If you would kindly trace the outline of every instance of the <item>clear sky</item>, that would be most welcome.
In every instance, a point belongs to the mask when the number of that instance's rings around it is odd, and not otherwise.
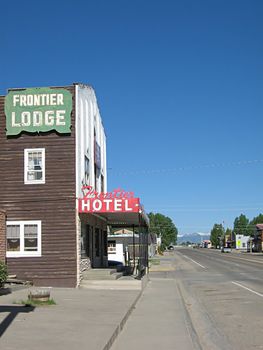
[[[0,94],[5,94],[8,88],[59,85],[68,85],[74,82],[82,82],[94,86],[107,135],[108,167],[108,190],[121,187],[128,191],[134,191],[141,199],[147,211],[160,212],[171,217],[181,233],[204,232],[210,231],[214,223],[223,223],[231,228],[235,217],[244,212],[250,219],[263,211],[262,172],[263,168],[263,1],[259,0],[132,0],[73,0],[17,1],[1,1],[1,17]]]

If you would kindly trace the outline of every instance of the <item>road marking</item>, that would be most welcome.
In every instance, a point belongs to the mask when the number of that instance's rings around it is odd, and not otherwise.
[[[231,258],[233,259],[237,259],[247,261],[258,263],[259,263],[263,264],[263,261],[261,260],[251,259],[243,258],[238,256],[230,255],[231,253],[229,255],[225,255],[226,258],[227,256],[230,260]],[[233,253],[236,254],[238,253]],[[240,254],[239,252],[238,254]]]
[[[251,259],[242,258],[240,257],[235,257],[238,259],[252,262],[261,263],[262,265],[263,261]]]
[[[251,289],[239,283],[232,281],[232,283],[251,292],[261,297],[263,297],[263,294],[262,294]]]
[[[197,262],[185,255],[183,255],[184,257],[190,260],[201,267],[205,269],[206,267]]]

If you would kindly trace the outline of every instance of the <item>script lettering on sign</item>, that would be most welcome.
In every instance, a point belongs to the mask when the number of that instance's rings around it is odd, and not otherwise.
[[[81,213],[101,213],[132,212],[141,212],[140,199],[134,197],[134,192],[127,192],[119,188],[111,192],[101,193],[95,191],[92,187],[88,186],[84,186],[83,189],[84,193],[84,197],[78,200],[78,211]]]
[[[32,132],[46,132],[51,130],[55,130],[59,133],[71,133],[71,128],[72,96],[70,92],[64,89],[36,88],[32,89],[27,89],[19,91],[10,91],[5,99],[5,103],[6,125],[7,135],[18,135],[23,131]]]

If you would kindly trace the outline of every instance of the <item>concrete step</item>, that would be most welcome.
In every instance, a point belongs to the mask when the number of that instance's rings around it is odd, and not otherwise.
[[[93,273],[91,274],[83,274],[83,280],[115,280],[123,276],[123,274],[121,273],[103,274],[99,273],[100,274]]]
[[[115,273],[118,271],[115,269],[110,269],[96,268],[92,268],[84,272],[87,274],[91,274],[89,275],[93,274],[100,275],[98,274],[105,275],[110,275]]]
[[[115,280],[123,276],[123,273],[121,272],[117,272],[117,270],[115,269],[107,269],[103,268],[105,269],[92,269],[88,270],[83,273],[83,280]]]
[[[90,289],[105,290],[109,289],[110,290],[141,290],[142,288],[142,282],[139,280],[121,280],[117,279],[119,280],[82,280],[80,286],[81,289]]]

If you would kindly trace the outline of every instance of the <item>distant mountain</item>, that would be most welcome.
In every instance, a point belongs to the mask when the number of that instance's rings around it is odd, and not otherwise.
[[[186,242],[195,243],[195,244],[200,243],[204,240],[209,240],[210,238],[210,234],[196,233],[192,233],[194,234],[190,234],[178,235],[177,238],[177,244],[181,244]]]

